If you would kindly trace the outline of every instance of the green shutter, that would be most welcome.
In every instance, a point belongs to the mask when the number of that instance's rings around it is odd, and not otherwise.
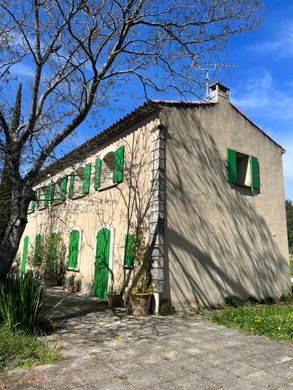
[[[84,167],[83,172],[83,183],[82,190],[84,194],[85,194],[89,193],[90,189],[90,185],[91,167],[91,163],[89,163]]]
[[[35,211],[36,204],[35,200],[32,200],[30,206],[30,211],[33,212]]]
[[[101,174],[102,160],[100,158],[96,158],[95,167],[94,187],[94,188],[96,191],[99,187],[100,189],[101,181]]]
[[[37,197],[36,204],[36,208],[39,209],[40,205],[40,200],[41,192],[42,191],[38,190],[36,192],[36,199]]]
[[[42,236],[41,234],[37,234],[35,238],[35,242],[34,257],[34,265],[37,266],[41,266],[42,260]]]
[[[113,182],[115,183],[119,183],[123,181],[123,177],[124,159],[124,146],[120,146],[115,152],[114,172],[113,173]]]
[[[51,189],[51,185],[49,185],[44,188],[44,205],[46,209],[49,205],[50,199]]]
[[[72,198],[74,194],[74,184],[76,173],[74,172],[73,171],[70,175],[69,186],[69,192],[68,194],[69,198]]]
[[[26,266],[28,253],[29,237],[27,236],[25,236],[23,243],[23,247],[21,263],[21,271],[23,274],[26,270]]]
[[[54,202],[55,192],[55,188],[56,184],[54,182],[51,184],[50,191],[50,204],[53,204]]]
[[[135,240],[134,235],[126,235],[125,244],[124,266],[126,268],[132,268],[134,267],[135,251]]]
[[[259,189],[260,187],[260,182],[259,165],[258,158],[253,156],[251,156],[250,159],[251,177],[251,186],[255,189]]]
[[[67,175],[65,175],[62,179],[60,187],[61,191],[61,200],[64,201],[65,201],[67,192]]]
[[[236,155],[236,151],[231,149],[227,149],[227,178],[228,182],[232,183],[236,183],[237,181],[237,172]]]
[[[70,232],[69,243],[68,264],[68,268],[76,269],[78,265],[78,261],[79,245],[80,235],[79,231],[75,230],[74,230]]]

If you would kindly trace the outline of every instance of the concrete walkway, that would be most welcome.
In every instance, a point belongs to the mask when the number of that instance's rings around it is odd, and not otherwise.
[[[19,389],[73,390],[77,389],[122,390],[126,389],[139,390],[189,389],[194,390],[266,390],[270,389],[293,390],[293,343],[272,341],[263,337],[253,336],[219,326],[209,322],[201,315],[162,317],[151,317],[137,318],[126,316],[123,309],[111,310],[93,298],[73,296],[64,301],[62,311],[57,317],[58,330],[56,334],[46,337],[50,344],[58,344],[65,359],[57,365],[40,366],[26,370],[19,370],[0,376],[0,389]],[[63,293],[54,291],[52,295],[59,297]]]

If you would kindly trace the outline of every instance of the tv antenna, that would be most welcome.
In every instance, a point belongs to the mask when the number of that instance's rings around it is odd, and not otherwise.
[[[195,69],[203,71],[205,71],[205,76],[206,74],[205,81],[205,98],[207,99],[209,94],[210,74],[210,72],[214,72],[219,68],[235,68],[239,67],[239,64],[218,63],[203,62],[199,63],[195,63],[193,59],[192,65]]]

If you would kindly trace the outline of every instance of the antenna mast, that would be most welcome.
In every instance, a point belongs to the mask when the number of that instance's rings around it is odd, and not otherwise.
[[[209,87],[210,81],[209,72],[213,71],[213,72],[217,70],[217,68],[235,68],[239,67],[239,64],[218,63],[212,63],[206,62],[198,63],[194,64],[194,60],[192,66],[193,66],[198,70],[205,71],[206,76],[205,81],[205,99],[207,99],[209,94]]]

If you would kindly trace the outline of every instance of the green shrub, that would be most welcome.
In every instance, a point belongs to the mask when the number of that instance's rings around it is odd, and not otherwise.
[[[225,297],[225,304],[226,304],[233,307],[239,307],[244,305],[245,303],[245,302],[244,298],[234,295],[229,296]]]
[[[43,285],[40,277],[34,276],[32,272],[28,272],[25,274],[18,273],[9,275],[5,281],[6,282],[0,282],[0,315],[2,318],[2,322],[10,329],[18,329],[27,332],[35,333],[39,331],[42,325],[48,318],[48,317],[44,310],[45,296],[45,288]]]
[[[176,313],[176,311],[175,309],[170,302],[162,302],[161,306],[160,304],[159,313],[160,315],[165,316],[172,315]]]
[[[45,364],[53,362],[60,359],[60,357],[56,349],[49,349],[47,345],[41,342],[34,336],[30,336],[18,331],[14,332],[6,326],[0,326],[0,371],[12,370],[18,368],[39,364]]]

